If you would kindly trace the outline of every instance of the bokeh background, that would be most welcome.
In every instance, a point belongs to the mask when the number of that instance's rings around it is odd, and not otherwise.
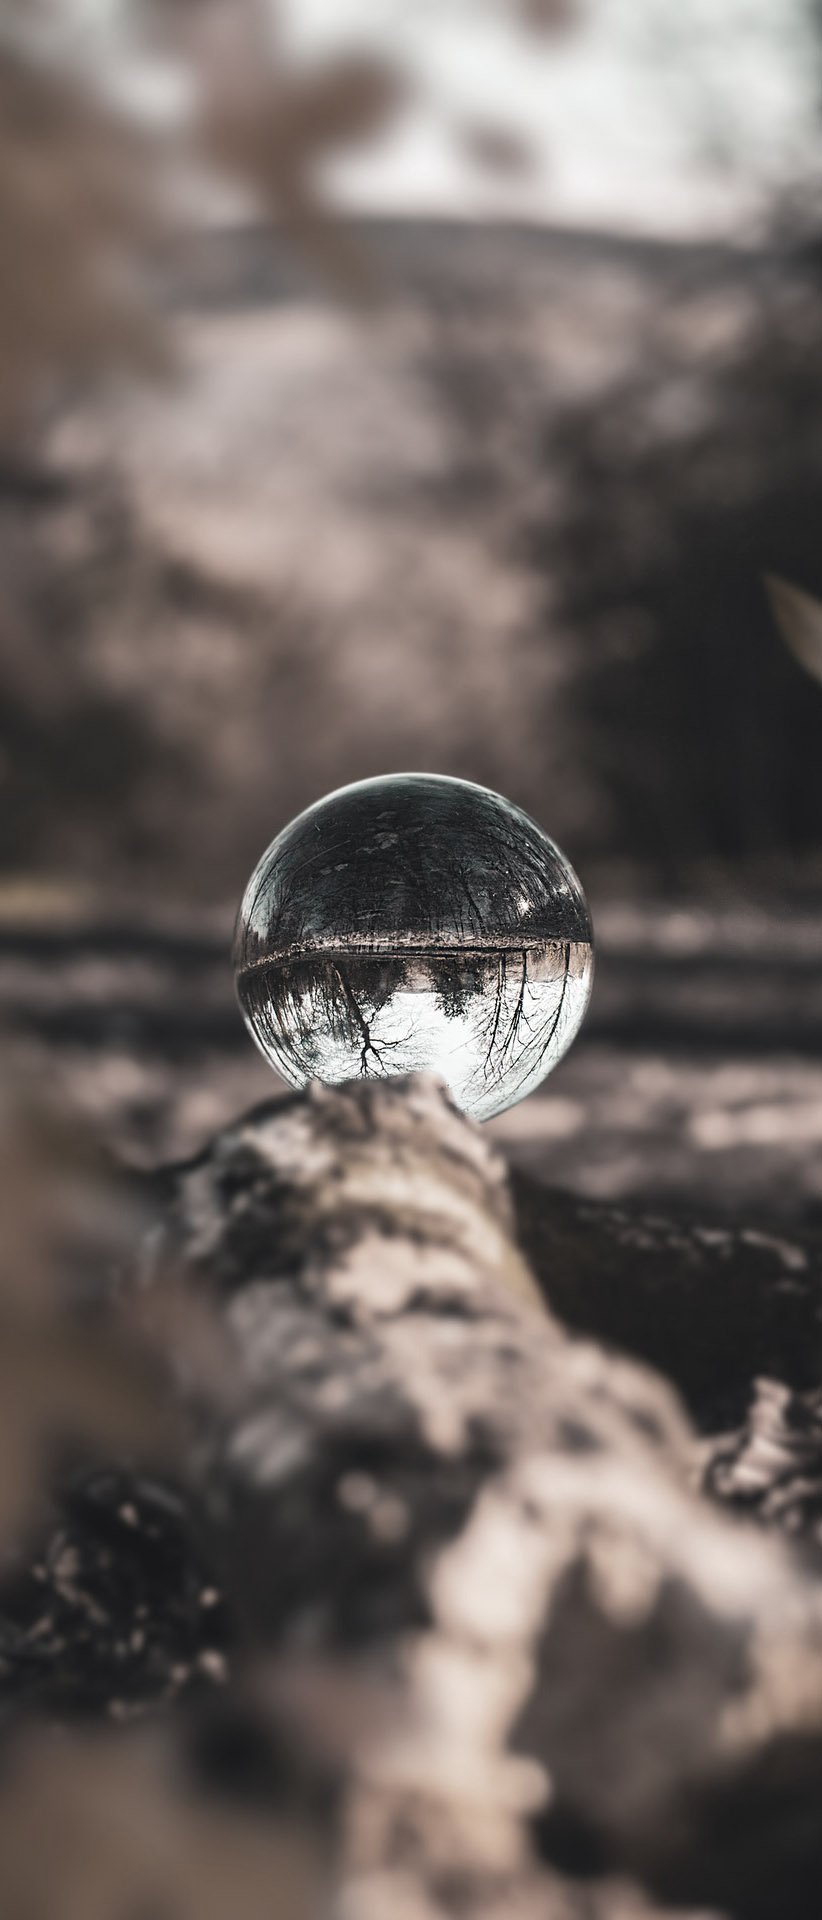
[[[134,1166],[193,1150],[223,1119],[276,1084],[250,1047],[234,1004],[228,954],[234,909],[257,855],[294,812],[340,782],[402,767],[444,771],[493,785],[530,810],[572,857],[591,897],[599,943],[598,985],[584,1036],[542,1093],[493,1124],[505,1151],[540,1176],[598,1201],[632,1199],[766,1220],[818,1218],[822,1209],[822,623],[813,597],[822,582],[822,14],[817,0],[504,0],[71,0],[59,7],[5,0],[0,39],[0,1001],[12,1056]]]

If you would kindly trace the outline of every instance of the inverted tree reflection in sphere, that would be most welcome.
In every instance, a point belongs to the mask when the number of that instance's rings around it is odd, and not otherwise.
[[[445,1080],[460,1107],[483,1120],[522,1099],[554,1068],[576,1035],[588,1003],[593,966],[591,925],[582,888],[562,853],[524,812],[490,790],[444,776],[405,774],[364,781],[323,798],[292,822],[270,845],[251,877],[238,915],[234,955],[238,997],[254,1040],[274,1067],[294,1087],[315,1077],[328,1083],[431,1069]]]

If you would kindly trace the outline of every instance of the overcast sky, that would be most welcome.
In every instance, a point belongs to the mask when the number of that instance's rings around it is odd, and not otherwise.
[[[812,0],[579,0],[584,26],[564,38],[538,41],[513,28],[514,0],[276,0],[294,58],[310,61],[352,44],[399,62],[416,82],[409,107],[383,143],[338,169],[337,186],[359,207],[401,212],[520,215],[528,218],[668,233],[744,235],[777,188],[813,176],[822,191],[819,162],[822,67],[808,24]],[[530,173],[505,180],[470,165],[459,129],[478,122],[510,127],[526,138],[534,158]],[[103,35],[134,0],[71,0],[70,16]]]
[[[728,232],[751,217],[772,189],[809,170],[819,138],[815,120],[820,79],[807,24],[809,0],[586,0],[584,30],[541,44],[512,30],[504,0],[294,0],[285,13],[293,46],[309,56],[354,39],[403,59],[420,79],[420,102],[378,152],[346,165],[343,177],[349,194],[373,206],[476,212],[506,208],[533,217],[667,230]],[[532,177],[501,184],[472,171],[453,136],[454,124],[475,120],[509,123],[526,134],[538,161]]]

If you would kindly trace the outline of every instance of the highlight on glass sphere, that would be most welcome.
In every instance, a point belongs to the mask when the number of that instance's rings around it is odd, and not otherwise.
[[[592,928],[582,887],[566,858],[529,816],[497,793],[452,777],[413,773],[372,778],[338,790],[309,807],[278,835],[261,858],[244,893],[236,925],[234,955],[237,993],[247,1025],[262,1054],[291,1086],[433,1070],[446,1082],[457,1105],[477,1119],[487,1119],[527,1096],[556,1065],[575,1038],[588,1004],[593,970]]]

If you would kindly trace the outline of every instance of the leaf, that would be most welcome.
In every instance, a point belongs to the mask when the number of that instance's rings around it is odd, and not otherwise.
[[[335,215],[320,178],[324,161],[378,137],[390,123],[405,96],[401,77],[379,60],[344,54],[306,75],[262,71],[249,86],[228,75],[208,76],[201,126],[206,152],[212,163],[255,188],[265,206],[306,251],[314,256],[338,287],[358,299],[375,297],[368,265],[348,227]]]
[[[533,33],[546,36],[563,35],[580,24],[577,0],[518,0],[518,13],[522,25]]]
[[[535,156],[528,141],[509,126],[488,121],[473,121],[457,128],[457,136],[464,151],[471,162],[489,172],[506,177],[524,176],[532,170]]]
[[[783,639],[796,660],[813,678],[822,683],[822,601],[778,576],[765,575],[765,584],[772,612]]]

